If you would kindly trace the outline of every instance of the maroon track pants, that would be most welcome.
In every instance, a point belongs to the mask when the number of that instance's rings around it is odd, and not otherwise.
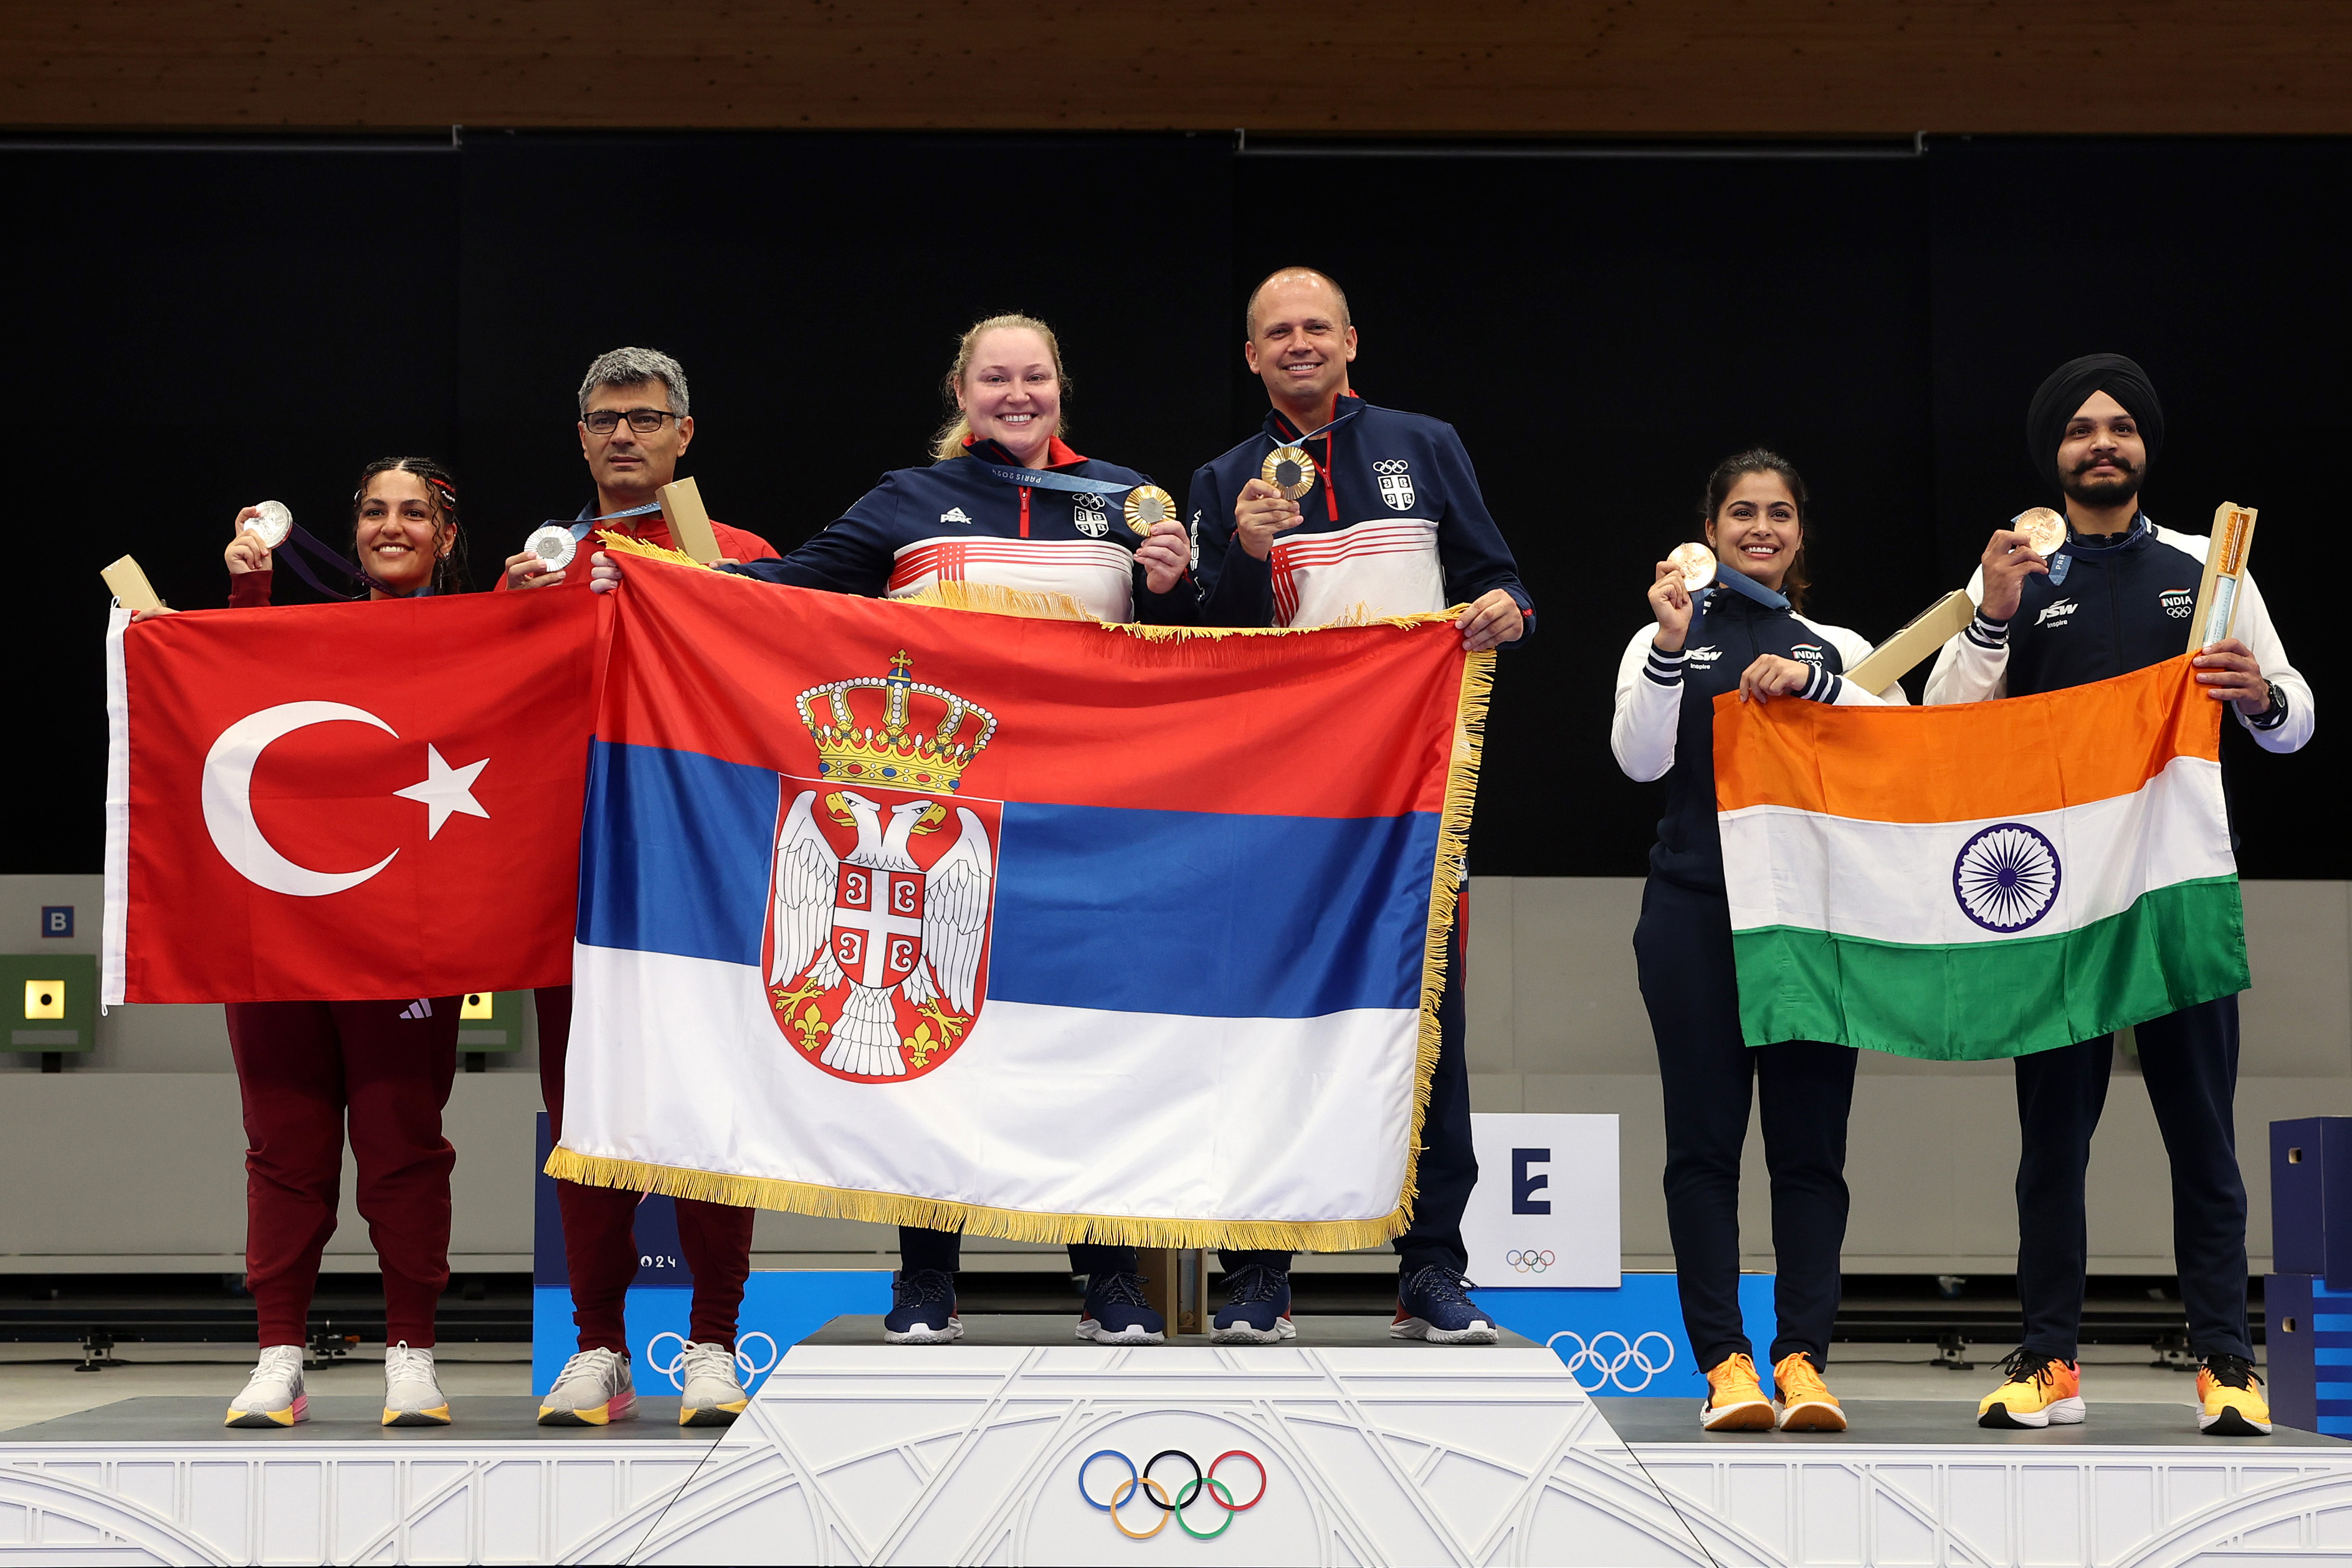
[[[454,1149],[443,1135],[441,1119],[455,1073],[459,998],[429,998],[429,1015],[415,1018],[418,1000],[233,1003],[225,1008],[247,1136],[247,1285],[257,1307],[259,1344],[302,1344],[324,1245],[336,1228],[346,1122],[357,1169],[357,1201],[383,1270],[388,1342],[434,1346],[436,1305],[447,1282]]]
[[[627,1354],[624,1313],[625,1297],[641,1265],[633,1233],[635,1214],[643,1196],[634,1191],[558,1180],[557,1185],[579,1349],[607,1349]],[[754,1210],[680,1197],[675,1200],[681,1248],[693,1279],[689,1335],[695,1342],[734,1347],[738,1316],[750,1269]],[[553,1139],[562,1138],[565,1059],[572,999],[572,987],[541,988],[536,994],[540,1071]]]

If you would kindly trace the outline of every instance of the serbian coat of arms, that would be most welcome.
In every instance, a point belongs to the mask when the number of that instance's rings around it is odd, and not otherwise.
[[[777,1026],[804,1058],[834,1076],[858,1082],[903,1082],[938,1068],[966,1040],[984,1000],[1001,805],[961,797],[964,770],[995,736],[994,715],[939,687],[914,681],[908,653],[899,652],[887,676],[843,679],[802,692],[795,705],[816,746],[818,779],[782,778],[763,967]],[[854,693],[881,711],[862,720],[851,705]]]
[[[1417,497],[1406,460],[1380,460],[1373,465],[1381,499],[1390,508],[1401,511],[1411,510]]]

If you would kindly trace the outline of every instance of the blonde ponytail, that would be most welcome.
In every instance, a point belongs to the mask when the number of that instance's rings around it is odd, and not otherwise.
[[[941,385],[951,413],[936,434],[932,454],[935,462],[943,462],[964,455],[972,430],[966,416],[955,397],[969,371],[977,344],[987,332],[999,329],[1029,329],[1038,334],[1048,349],[1062,400],[1066,401],[1070,389],[1055,334],[1045,321],[1024,314],[1003,314],[979,320],[962,335],[955,359]],[[1060,437],[1066,430],[1066,419],[1059,419],[1054,434]]]

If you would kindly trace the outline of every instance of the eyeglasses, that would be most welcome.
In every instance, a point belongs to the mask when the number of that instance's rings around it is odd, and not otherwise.
[[[670,411],[640,407],[624,413],[607,410],[593,411],[582,415],[582,422],[589,432],[601,435],[612,434],[625,417],[634,433],[643,434],[653,434],[660,428],[663,421],[679,417]]]

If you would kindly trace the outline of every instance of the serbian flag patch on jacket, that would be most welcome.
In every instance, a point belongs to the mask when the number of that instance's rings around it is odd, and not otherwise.
[[[558,984],[568,978],[579,823],[590,725],[596,605],[587,593],[532,592],[189,612],[136,623],[117,609],[108,633],[110,747],[102,995],[109,1003],[368,999],[429,997]]]
[[[610,628],[584,817],[564,1136],[548,1168],[571,1179],[751,1205],[1043,1240],[1344,1249],[1395,1236],[1404,1226],[1492,654],[1470,655],[1442,617],[1306,632],[1213,633],[989,613],[775,588],[681,567],[632,562]]]
[[[2115,679],[2051,693],[1966,705],[1878,708],[1717,698],[1714,724],[1718,811],[1745,1040],[1750,1045],[1812,1039],[1939,1061],[2011,1057],[2070,1044],[2242,990],[2249,982],[2240,892],[2220,778],[2220,705],[2194,683],[2186,655]]]

